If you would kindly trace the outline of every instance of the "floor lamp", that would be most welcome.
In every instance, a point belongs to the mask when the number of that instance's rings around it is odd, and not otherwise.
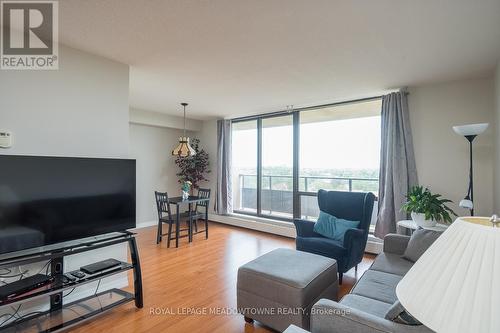
[[[458,134],[464,136],[468,140],[469,144],[469,161],[470,165],[469,174],[469,183],[468,190],[467,194],[464,199],[460,201],[459,206],[463,208],[469,209],[471,216],[474,216],[474,209],[473,186],[473,162],[472,145],[473,141],[478,135],[483,133],[487,128],[489,124],[487,123],[480,123],[476,124],[472,124],[457,126],[453,126],[453,130]]]

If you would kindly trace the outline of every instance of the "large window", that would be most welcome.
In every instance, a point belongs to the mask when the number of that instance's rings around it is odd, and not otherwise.
[[[315,219],[319,213],[316,196],[319,189],[350,191],[370,191],[378,195],[380,152],[380,119],[381,99],[299,110],[289,113],[257,117],[246,120],[237,120],[233,122],[232,148],[233,152],[233,207],[236,212],[287,220],[294,218]]]
[[[252,120],[248,121],[232,123],[232,184],[233,191],[232,195],[233,203],[233,209],[236,211],[257,214],[257,159],[258,155],[257,150],[257,120]]]
[[[261,214],[277,217],[293,218],[293,117],[289,115],[262,119],[262,173],[261,177],[262,181],[261,194]]]

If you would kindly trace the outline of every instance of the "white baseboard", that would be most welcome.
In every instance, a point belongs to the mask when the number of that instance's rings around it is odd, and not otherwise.
[[[154,226],[158,224],[158,221],[152,220],[154,221],[147,221],[136,223],[136,228],[133,229],[139,229],[147,227]]]
[[[236,214],[224,216],[215,214],[209,214],[209,220],[225,224],[269,233],[292,238],[296,238],[296,231],[293,223],[279,221],[250,216],[245,216],[240,214]],[[380,240],[370,235],[364,252],[378,254],[382,252],[383,248],[383,241]]]
[[[224,216],[215,214],[209,214],[209,220],[221,223],[244,228],[260,231],[283,236],[293,238],[297,237],[296,236],[295,228],[293,224],[285,222],[248,216],[242,216],[238,214]]]

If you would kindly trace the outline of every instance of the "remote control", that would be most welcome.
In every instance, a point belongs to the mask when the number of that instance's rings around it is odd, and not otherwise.
[[[85,275],[85,274],[79,271],[74,271],[76,272],[71,272],[70,274],[75,277],[80,279],[86,276]]]
[[[70,274],[64,274],[63,277],[63,282],[66,283],[73,282],[77,279],[75,277]]]

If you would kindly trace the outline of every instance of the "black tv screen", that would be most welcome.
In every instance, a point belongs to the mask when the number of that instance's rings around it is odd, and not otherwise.
[[[136,179],[135,160],[123,159],[79,158],[0,155],[0,253],[5,253],[118,231],[134,228],[136,219]]]

